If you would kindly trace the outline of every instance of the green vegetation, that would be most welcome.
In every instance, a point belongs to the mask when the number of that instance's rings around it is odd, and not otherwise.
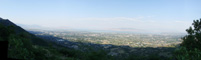
[[[10,29],[14,27],[12,26],[6,27],[1,24],[0,25],[0,41],[3,41],[8,40],[9,35],[15,32],[13,31],[15,30]]]
[[[186,47],[182,47],[177,49],[176,48],[175,53],[176,59],[181,60],[200,60],[201,58],[201,50],[200,50],[196,48],[192,50],[188,50]]]
[[[191,28],[187,29],[186,30],[188,34],[189,35],[184,36],[182,39],[183,41],[180,48],[178,48],[175,52],[176,58],[179,60],[200,60],[201,58],[201,46],[200,48],[201,44],[201,19],[199,20],[194,20],[193,25],[192,23],[193,27],[194,28],[190,27]]]
[[[166,60],[170,60],[170,57],[169,59],[167,58],[160,58],[160,57],[153,54],[152,55],[146,56],[142,56],[132,55],[125,59],[126,60],[160,60],[161,59]]]

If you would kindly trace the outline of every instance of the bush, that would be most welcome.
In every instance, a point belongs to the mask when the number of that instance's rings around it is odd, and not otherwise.
[[[176,58],[176,59],[181,60],[200,60],[201,58],[201,50],[200,50],[196,48],[192,49],[194,50],[189,50],[185,47],[181,47],[181,48],[176,49],[174,53]]]
[[[200,45],[201,47],[201,19],[199,20],[194,20],[193,25],[192,23],[193,27],[194,28],[190,27],[189,29],[186,29],[186,32],[189,34],[187,35],[181,39],[184,41],[182,42],[181,46],[185,47],[189,49],[195,49],[193,48],[201,49]]]
[[[193,24],[193,28],[191,27],[188,29],[186,29],[186,32],[189,34],[187,35],[182,38],[183,42],[181,43],[181,47],[176,49],[174,53],[175,54],[175,58],[179,60],[201,60],[201,55],[200,57],[201,53],[201,46],[200,48],[201,44],[201,19],[199,20],[194,20],[192,26]]]
[[[29,48],[33,47],[32,46],[26,45],[24,45],[26,44],[22,42],[26,40],[27,39],[23,39],[20,37],[12,34],[12,35],[9,36],[9,40],[7,41],[9,41],[8,50],[8,57],[10,58],[23,59],[29,59],[29,60],[33,59],[33,52],[30,51],[30,49]],[[28,49],[25,46],[29,47]]]

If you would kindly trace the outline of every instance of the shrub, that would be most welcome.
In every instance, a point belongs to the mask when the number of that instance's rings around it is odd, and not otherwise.
[[[181,47],[181,48],[176,49],[174,54],[175,54],[176,59],[181,60],[200,60],[201,58],[201,50],[200,50],[196,48],[192,49],[194,50],[189,50],[185,47]]]

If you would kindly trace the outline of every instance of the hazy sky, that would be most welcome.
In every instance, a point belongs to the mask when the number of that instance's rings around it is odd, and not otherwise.
[[[146,30],[162,32],[166,31],[167,32],[173,32],[171,31],[180,32],[185,32],[185,29],[189,27],[193,21],[193,20],[201,18],[201,3],[200,5],[201,0],[0,0],[0,17],[7,19],[9,19],[15,23],[24,24],[34,25],[38,25],[48,27],[62,27],[69,28],[90,29],[101,29],[126,28],[130,28]]]

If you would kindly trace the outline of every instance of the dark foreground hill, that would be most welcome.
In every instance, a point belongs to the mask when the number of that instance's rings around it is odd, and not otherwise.
[[[4,19],[0,18],[0,25],[2,29],[1,30],[2,35],[0,36],[5,37],[9,37],[10,34],[22,35],[23,37],[30,38],[30,41],[34,43],[33,44],[39,45],[48,46],[48,43],[41,39],[32,34],[31,34],[22,28],[18,26],[9,20],[8,19]],[[7,40],[9,39],[5,39],[3,40]]]

